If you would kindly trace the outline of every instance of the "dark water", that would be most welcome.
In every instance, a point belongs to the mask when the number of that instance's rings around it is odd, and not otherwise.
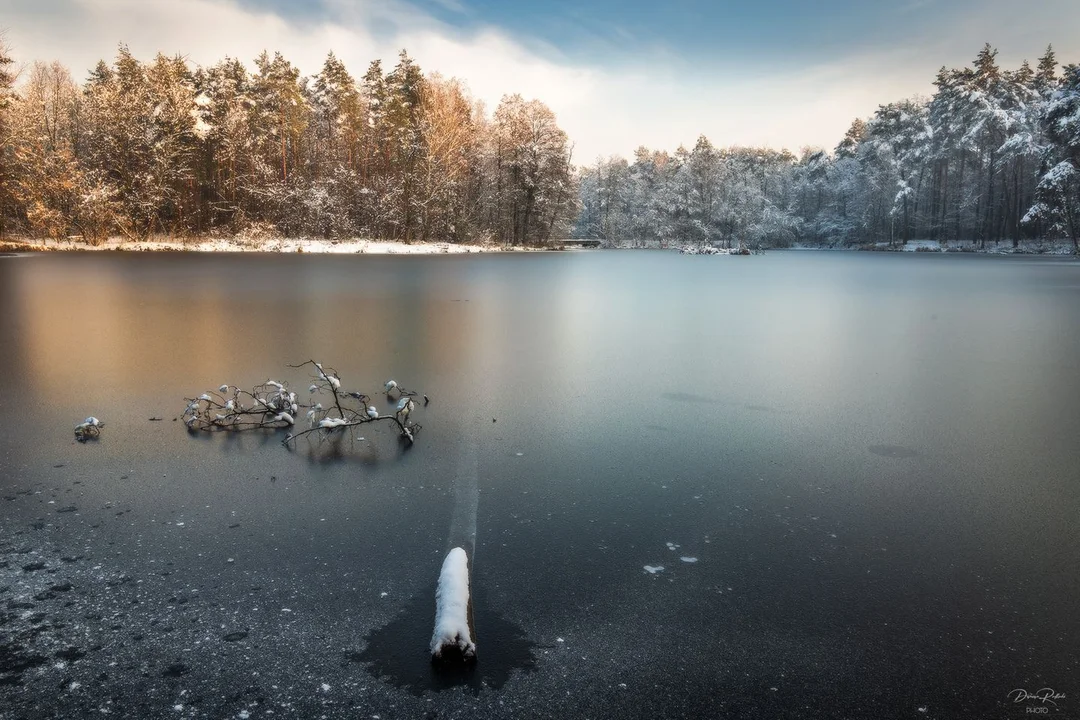
[[[1080,263],[1063,260],[875,254],[778,253],[748,258],[621,252],[465,257],[62,255],[0,258],[0,717],[242,717],[847,717],[1020,718],[1034,705],[1059,718],[1080,715]],[[312,357],[337,367],[347,387],[372,392],[390,377],[430,395],[417,444],[406,451],[387,430],[370,430],[335,456],[318,444],[287,452],[276,435],[190,437],[178,421],[185,400],[225,382],[249,387],[271,377],[306,390],[308,375],[285,367]],[[435,578],[450,542],[472,543],[478,662],[473,673],[438,675],[426,663]],[[98,443],[75,444],[71,428],[90,413],[107,422]],[[1010,691],[1048,687],[1066,698],[1012,702]]]

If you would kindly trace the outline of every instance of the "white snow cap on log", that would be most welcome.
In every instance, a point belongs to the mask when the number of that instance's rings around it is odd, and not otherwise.
[[[471,636],[469,624],[469,574],[467,553],[461,548],[456,546],[447,555],[441,569],[436,596],[436,614],[434,631],[431,642],[432,659],[442,659],[444,651],[456,649],[466,661],[475,659],[476,648]]]

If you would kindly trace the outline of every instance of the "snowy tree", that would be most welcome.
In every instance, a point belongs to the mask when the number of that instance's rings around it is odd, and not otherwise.
[[[567,231],[577,204],[577,194],[571,164],[571,148],[566,133],[558,127],[554,113],[542,102],[535,100],[525,101],[519,94],[503,97],[495,112],[489,140],[493,149],[492,158],[494,165],[491,171],[497,190],[494,197],[497,204],[495,233],[501,242],[508,244],[533,244],[542,243]]]
[[[380,117],[383,124],[382,137],[386,144],[384,152],[389,161],[384,206],[387,223],[384,233],[391,237],[409,242],[417,238],[420,218],[420,167],[424,153],[424,143],[421,110],[421,100],[424,90],[424,80],[420,67],[402,50],[398,63],[385,79],[385,99]]]
[[[853,158],[857,153],[857,149],[860,143],[864,140],[867,130],[867,124],[865,120],[858,118],[854,120],[835,150],[836,157],[841,158]]]
[[[476,222],[476,204],[472,196],[476,190],[472,173],[478,162],[480,136],[475,107],[460,82],[443,78],[437,74],[427,78],[423,85],[420,100],[420,118],[423,147],[419,170],[420,237],[424,240],[435,239],[458,241],[464,239]]]
[[[1059,90],[1051,96],[1043,118],[1045,131],[1054,146],[1048,156],[1051,165],[1039,179],[1036,194],[1036,202],[1024,218],[1030,222],[1041,221],[1049,228],[1071,239],[1076,250],[1080,252],[1080,65],[1065,66]]]
[[[79,120],[79,91],[66,69],[58,64],[34,63],[17,99],[12,103],[8,142],[13,152],[12,172],[7,181],[9,190],[22,210],[24,223],[32,234],[49,238],[63,238],[72,233],[79,216],[83,179],[74,151],[75,135]]]
[[[304,132],[310,120],[310,109],[307,104],[300,78],[299,70],[278,53],[274,53],[272,59],[265,51],[255,61],[257,71],[251,79],[251,89],[253,121],[260,130],[260,151],[268,165],[275,166],[275,177],[283,184],[288,182],[291,175],[300,165],[301,143]]]
[[[14,62],[0,35],[0,237],[4,236],[7,226],[8,215],[13,212],[15,204],[10,191],[11,184],[10,169],[15,165],[10,138],[10,123],[9,114],[13,96],[13,90],[15,79]]]
[[[218,64],[195,73],[197,119],[196,132],[202,136],[201,155],[197,170],[204,197],[209,199],[202,205],[197,227],[225,227],[235,232],[245,230],[250,219],[259,218],[262,199],[256,180],[258,161],[254,156],[257,129],[252,117],[255,102],[250,95],[250,79],[247,71],[239,60],[227,58]]]
[[[115,212],[109,211],[117,228],[128,237],[145,237],[153,231],[175,233],[187,230],[189,217],[198,213],[198,198],[193,189],[194,165],[201,139],[198,131],[199,118],[192,75],[183,59],[157,56],[151,65],[142,65],[123,45],[112,68],[100,62],[92,73],[83,93],[80,131],[75,138],[75,149],[83,169],[95,186],[89,196],[94,214],[100,214],[105,206],[115,207]]]
[[[156,229],[173,234],[183,233],[187,227],[188,214],[196,212],[197,197],[192,191],[195,174],[194,165],[204,130],[199,123],[200,115],[193,78],[184,60],[178,57],[169,58],[159,54],[146,69],[146,78],[150,108],[148,130],[152,147],[150,170],[156,216]]]

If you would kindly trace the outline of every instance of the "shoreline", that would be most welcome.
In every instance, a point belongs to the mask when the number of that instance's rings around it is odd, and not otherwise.
[[[460,244],[445,242],[424,242],[406,243],[398,241],[362,239],[327,240],[303,238],[251,238],[159,239],[132,241],[114,237],[96,245],[79,240],[0,239],[0,253],[109,252],[265,253],[407,255],[556,252],[584,249],[573,241],[558,241],[544,247],[506,246],[494,244]],[[857,245],[815,245],[797,244],[784,248],[765,248],[766,251],[826,251],[1000,255],[1036,255],[1062,257],[1072,257],[1078,255],[1070,241],[1024,242],[1015,248],[1010,244],[990,245],[981,248],[970,242],[943,244],[935,241],[913,240],[905,244],[872,243]],[[724,255],[740,254],[729,249],[708,250],[699,245],[639,248],[614,246],[611,250],[664,250],[683,254]]]
[[[835,247],[794,246],[790,249],[806,250],[827,249],[850,250],[868,252],[912,253],[961,254],[994,255],[1044,255],[1062,257],[1075,256],[1076,252],[1071,241],[1066,240],[1048,241],[1024,241],[1014,247],[1011,242],[996,244],[989,243],[980,248],[974,241],[946,242],[923,240],[911,240],[906,243],[891,244],[884,242]]]
[[[171,239],[158,239],[135,241],[111,238],[97,245],[75,240],[44,240],[20,238],[16,239],[0,239],[0,252],[15,253],[79,252],[178,252],[211,253],[279,253],[319,254],[425,255],[438,254],[467,254],[513,252],[540,252],[563,251],[561,244],[542,248],[495,245],[459,244],[444,242],[424,242],[408,243],[392,241],[357,239],[339,240],[317,240],[302,238],[274,238],[257,240],[233,238],[218,238],[195,240]]]

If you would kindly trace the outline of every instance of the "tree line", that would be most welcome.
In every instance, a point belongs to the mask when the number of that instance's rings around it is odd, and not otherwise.
[[[969,67],[939,70],[933,94],[881,105],[871,118],[856,120],[833,151],[716,147],[705,137],[672,153],[639,147],[632,161],[614,156],[576,170],[571,163],[572,145],[546,104],[509,94],[490,115],[460,81],[425,72],[403,51],[389,72],[376,60],[358,80],[331,52],[319,73],[307,78],[279,53],[259,55],[252,70],[234,58],[203,68],[164,54],[145,64],[121,46],[113,63],[99,62],[81,85],[58,63],[33,63],[17,77],[11,55],[0,46],[0,235],[87,238],[250,234],[536,244],[571,233],[615,245],[690,243],[780,245],[933,240],[981,244],[1067,238],[1080,248],[1080,65],[1059,67],[1052,48],[1033,66],[1002,70],[988,44]]]
[[[424,73],[404,50],[388,72],[375,60],[358,81],[331,52],[318,74],[308,78],[279,53],[259,55],[252,70],[231,57],[209,67],[196,67],[182,58],[160,55],[144,64],[121,45],[113,63],[99,62],[80,85],[60,63],[32,63],[17,79],[10,53],[0,46],[0,234],[56,238],[79,236],[93,243],[114,235],[137,240],[157,234],[180,236],[255,234],[333,238],[359,236],[406,241],[493,242],[522,245],[565,236],[578,213],[578,194],[568,138],[545,103],[508,94],[490,115],[460,81]]]
[[[939,70],[932,97],[908,99],[880,106],[871,118],[856,120],[833,152],[808,148],[799,155],[759,148],[717,148],[702,136],[690,151],[682,146],[672,154],[640,147],[631,162],[621,157],[609,157],[579,171],[583,209],[574,231],[580,236],[602,239],[615,246],[681,242],[772,245],[883,242],[898,244],[917,239],[980,244],[1067,238],[1080,249],[1080,65],[1059,67],[1051,47],[1033,69],[1026,61],[1016,70],[1002,70],[996,61],[997,51],[986,45],[970,67]]]

